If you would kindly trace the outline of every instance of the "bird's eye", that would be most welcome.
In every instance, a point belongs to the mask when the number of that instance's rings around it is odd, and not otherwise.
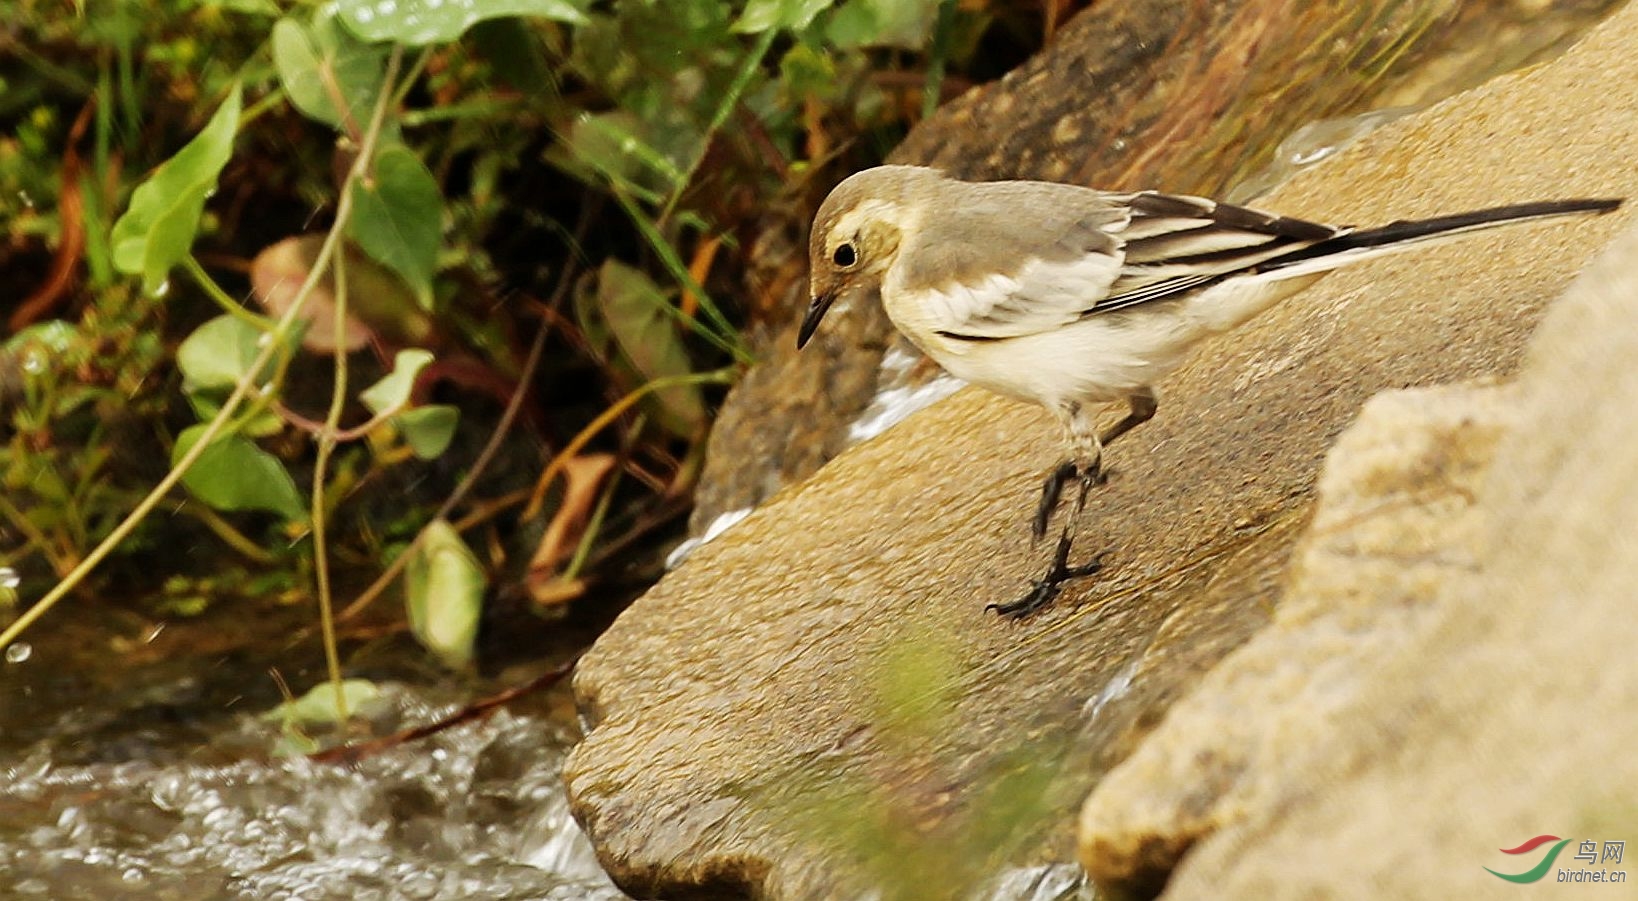
[[[852,243],[843,243],[836,247],[833,253],[833,261],[837,266],[845,268],[853,266],[857,260],[857,256]]]

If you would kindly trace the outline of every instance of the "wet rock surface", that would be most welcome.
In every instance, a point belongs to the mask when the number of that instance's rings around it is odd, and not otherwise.
[[[1633,214],[1612,217],[1504,231],[1339,273],[1235,335],[1211,343],[1163,387],[1160,416],[1111,448],[1112,479],[1088,504],[1081,553],[1107,549],[1105,574],[1067,589],[1054,608],[1022,624],[998,620],[983,605],[1013,599],[1045,563],[1046,548],[1029,546],[1027,522],[1043,470],[1059,455],[1057,430],[1043,412],[968,389],[841,456],[798,489],[782,494],[687,562],[623,615],[583,663],[575,687],[592,729],[564,768],[573,804],[611,872],[630,892],[678,897],[743,893],[776,898],[829,897],[900,873],[910,886],[886,884],[887,897],[958,897],[1006,867],[1072,859],[1076,811],[1101,774],[1126,756],[1200,675],[1263,626],[1278,605],[1295,543],[1311,516],[1315,481],[1328,447],[1376,392],[1511,373],[1543,307]],[[1638,193],[1627,150],[1638,145],[1638,100],[1631,95],[1638,11],[1623,12],[1559,62],[1480,90],[1383,130],[1269,199],[1271,208],[1320,219],[1378,222],[1529,198]]]

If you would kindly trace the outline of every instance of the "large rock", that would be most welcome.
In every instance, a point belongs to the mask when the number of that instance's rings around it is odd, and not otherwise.
[[[576,812],[617,880],[635,894],[824,897],[877,881],[889,897],[950,897],[1006,865],[1072,860],[1075,814],[1100,773],[1121,760],[1199,675],[1262,626],[1280,598],[1284,565],[1309,515],[1320,460],[1366,399],[1382,390],[1511,372],[1541,310],[1630,214],[1500,232],[1339,273],[1236,335],[1215,342],[1165,385],[1159,417],[1110,449],[1114,478],[1088,505],[1081,553],[1107,548],[1105,575],[1070,587],[1049,612],[1021,624],[997,620],[982,605],[1012,599],[1046,562],[1025,527],[1044,468],[1061,453],[1056,427],[1044,413],[969,389],[848,452],[699,552],[623,615],[584,660],[575,683],[591,730],[564,770]],[[1630,152],[1638,143],[1638,9],[1626,9],[1557,63],[1508,78],[1376,134],[1267,201],[1288,214],[1369,223],[1535,197],[1638,194]]]
[[[1148,890],[1171,878],[1165,898],[1347,898],[1496,896],[1516,889],[1480,868],[1516,875],[1538,864],[1549,848],[1512,858],[1498,851],[1544,833],[1573,841],[1531,896],[1551,888],[1580,898],[1593,888],[1557,881],[1557,871],[1622,869],[1572,861],[1582,842],[1625,841],[1633,826],[1629,799],[1638,793],[1638,660],[1632,600],[1638,576],[1638,360],[1638,230],[1633,230],[1553,308],[1516,386],[1391,393],[1375,399],[1334,450],[1321,483],[1319,506],[1273,625],[1225,660],[1095,792],[1082,812],[1082,858],[1093,875],[1111,887]]]
[[[1114,189],[1160,188],[1218,195],[1268,164],[1278,144],[1301,125],[1376,107],[1422,105],[1547,54],[1618,0],[1556,0],[1549,11],[1522,0],[1314,0],[1296,5],[1287,0],[1129,0],[1088,9],[1060,29],[1047,49],[995,82],[975,87],[917,126],[888,161],[934,166],[968,179],[1042,178]],[[883,365],[883,354],[898,343],[879,304],[834,310],[816,342],[798,355],[793,338],[806,298],[805,237],[776,230],[765,235],[750,256],[762,264],[748,292],[773,320],[752,335],[760,362],[730,393],[714,426],[690,529],[697,536],[724,515],[755,506],[784,485],[805,478],[852,443],[851,426],[883,391],[917,389],[936,369]],[[1358,24],[1346,38],[1338,37],[1338,22]],[[1312,157],[1317,146],[1305,145],[1294,153]]]

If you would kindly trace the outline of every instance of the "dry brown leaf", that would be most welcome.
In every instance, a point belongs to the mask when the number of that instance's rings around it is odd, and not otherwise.
[[[531,559],[525,583],[531,598],[539,605],[561,604],[576,597],[585,589],[580,580],[559,578],[558,568],[573,552],[597,499],[599,489],[614,467],[615,459],[611,454],[583,454],[570,459],[561,467],[564,484],[562,498]]]

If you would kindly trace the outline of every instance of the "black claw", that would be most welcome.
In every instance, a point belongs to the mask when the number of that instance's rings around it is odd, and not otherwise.
[[[1082,473],[1082,478],[1085,483],[1102,486],[1108,482],[1108,474],[1102,469],[1101,459]]]
[[[1035,612],[1051,604],[1061,590],[1062,582],[1042,579],[1035,582],[1030,592],[1015,602],[1004,604],[993,603],[986,606],[986,611],[994,611],[999,615],[1015,619],[1023,619]]]
[[[1069,460],[1062,463],[1050,473],[1043,484],[1041,500],[1033,521],[1033,537],[1038,541],[1044,537],[1053,514],[1059,503],[1064,485],[1081,474],[1073,460]]]
[[[1092,558],[1088,563],[1073,567],[1065,568],[1065,579],[1082,578],[1097,574],[1103,567],[1102,556],[1101,554]]]
[[[1091,576],[1101,571],[1103,565],[1101,555],[1096,556],[1088,563],[1073,567],[1068,567],[1067,562],[1072,542],[1069,532],[1065,529],[1056,548],[1053,560],[1046,574],[1032,585],[1031,590],[1018,600],[1007,604],[988,604],[985,609],[1013,619],[1022,619],[1050,605],[1060,592],[1063,584],[1071,579]]]

